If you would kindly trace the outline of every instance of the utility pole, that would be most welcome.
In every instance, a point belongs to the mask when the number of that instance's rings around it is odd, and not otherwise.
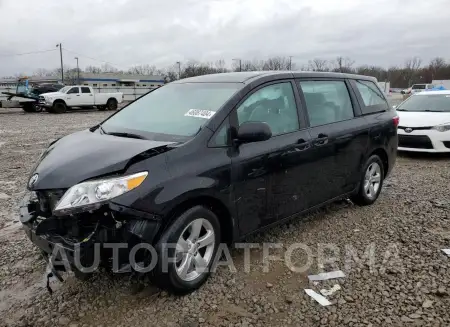
[[[55,46],[58,47],[59,47],[60,51],[61,70],[61,81],[63,85],[64,83],[64,76],[63,61],[62,48],[62,44],[60,43]]]
[[[182,62],[178,61],[175,63],[178,64],[178,71],[179,73],[178,78],[181,79],[181,63]]]
[[[75,58],[77,62],[77,83],[80,84],[80,76],[79,63],[79,59],[80,58],[76,57]]]
[[[289,70],[292,70],[292,57],[294,56],[289,56]]]
[[[237,58],[236,59],[232,59],[232,60],[236,60],[239,61],[239,72],[243,71],[242,70],[242,63],[241,59]]]

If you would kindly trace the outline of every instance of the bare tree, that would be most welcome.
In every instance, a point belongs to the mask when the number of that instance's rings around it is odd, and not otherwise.
[[[96,74],[100,74],[102,71],[103,70],[99,67],[93,66],[88,66],[85,68],[85,72],[90,73]]]
[[[354,64],[356,62],[348,57],[346,57],[339,56],[333,61],[334,69],[332,69],[336,72],[346,73],[350,73],[353,71],[352,67]]]
[[[263,69],[264,70],[290,70],[290,69],[294,70],[295,68],[295,64],[291,65],[291,61],[289,57],[281,57],[277,56],[279,57],[272,57],[268,59],[264,62]]]
[[[327,71],[329,70],[328,63],[328,62],[329,61],[318,58],[316,58],[311,61],[309,61],[309,65],[312,71],[316,71],[321,72]]]
[[[128,71],[129,74],[148,75],[154,75],[156,71],[157,70],[155,66],[151,66],[151,65],[146,64],[144,65],[138,65],[131,68]]]
[[[105,64],[102,64],[101,68],[101,72],[106,73],[118,73],[119,71],[118,69],[107,63],[103,63]]]
[[[429,69],[431,74],[431,79],[440,79],[440,75],[442,74],[443,69],[447,66],[444,58],[440,57],[435,57],[437,58],[432,59],[429,65]]]
[[[217,73],[223,73],[228,71],[228,68],[227,70],[225,60],[221,59],[216,61],[214,66],[216,70]]]
[[[53,75],[55,73],[51,70],[42,68],[38,68],[32,75],[33,76],[44,77],[48,77]]]
[[[422,61],[419,57],[412,57],[414,58],[410,58],[405,61],[405,67],[404,72],[405,78],[408,82],[408,86],[412,85],[421,65]]]
[[[233,70],[235,71],[239,71],[240,66],[242,67],[242,71],[258,71],[263,70],[264,65],[264,61],[254,59],[252,60],[244,60],[240,63],[235,61],[233,64]]]

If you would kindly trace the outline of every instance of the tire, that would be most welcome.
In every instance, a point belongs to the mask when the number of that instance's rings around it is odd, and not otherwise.
[[[382,188],[385,175],[383,164],[380,158],[376,155],[372,155],[367,161],[363,169],[359,187],[357,193],[350,198],[355,203],[362,206],[369,205],[373,204],[378,198]]]
[[[42,112],[43,108],[43,107],[38,104],[33,104],[34,110],[36,112]]]
[[[34,105],[31,103],[25,103],[22,108],[25,112],[31,113],[32,112],[36,112]]]
[[[67,111],[67,107],[65,103],[60,101],[57,102],[53,104],[51,112],[54,113],[60,114],[61,113],[65,113]]]
[[[106,106],[108,110],[117,110],[117,106],[118,104],[116,99],[109,99],[107,102]]]
[[[209,276],[211,267],[215,259],[220,241],[221,232],[218,217],[211,211],[202,206],[196,206],[189,209],[179,216],[175,220],[162,235],[155,248],[158,256],[158,261],[152,275],[153,282],[159,287],[175,294],[182,295],[187,294],[197,289],[206,281]],[[189,260],[189,256],[193,265],[197,264],[198,260],[194,259],[201,255],[206,262],[206,270],[197,272],[188,268],[183,274],[183,268]],[[180,244],[180,238],[186,239],[186,246],[189,252],[187,253],[176,253],[174,246],[165,246],[168,244]],[[203,247],[198,247],[196,240],[207,240],[215,243],[210,243]],[[197,226],[202,223],[198,239],[195,236],[193,226]],[[166,258],[174,258],[179,256],[178,262],[173,262]],[[194,240],[194,243],[189,243],[189,239]],[[205,238],[206,235],[211,237]],[[195,269],[194,265],[191,268]]]

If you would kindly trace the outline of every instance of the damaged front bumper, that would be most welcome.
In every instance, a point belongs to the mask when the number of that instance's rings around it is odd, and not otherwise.
[[[51,213],[55,204],[63,192],[52,190],[31,192],[24,197],[20,205],[20,220],[29,239],[49,258],[57,252],[57,257],[52,259],[58,262],[65,258],[60,256],[62,248],[72,270],[81,272],[80,268],[90,267],[98,261],[101,266],[113,270],[119,268],[116,272],[120,272],[122,267],[129,266],[130,252],[134,245],[145,243],[152,245],[161,225],[159,216],[154,215],[110,202],[105,204],[97,210],[66,216],[55,216]],[[146,253],[138,253],[134,260],[138,262],[146,261]],[[67,270],[64,265],[54,265],[55,270]]]

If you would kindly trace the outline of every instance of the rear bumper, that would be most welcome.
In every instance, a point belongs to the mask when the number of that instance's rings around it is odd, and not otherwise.
[[[39,215],[35,201],[27,194],[20,204],[20,218],[25,232],[30,241],[35,245],[46,255],[59,254],[53,259],[62,260],[60,254],[62,249],[69,265],[79,270],[77,264],[83,267],[90,267],[94,262],[98,262],[103,266],[109,266],[113,252],[112,248],[120,244],[120,249],[118,253],[118,267],[128,264],[130,251],[134,245],[144,243],[152,245],[155,237],[159,230],[161,223],[159,217],[112,203],[107,204],[102,208],[90,213],[85,213],[68,217],[43,217]],[[95,261],[97,255],[100,255],[99,261]],[[64,270],[62,266],[54,268]]]
[[[450,152],[450,131],[446,132],[441,132],[434,130],[414,130],[410,133],[406,133],[403,129],[398,129],[399,140],[398,149],[400,151],[422,152],[431,153],[441,153]]]

